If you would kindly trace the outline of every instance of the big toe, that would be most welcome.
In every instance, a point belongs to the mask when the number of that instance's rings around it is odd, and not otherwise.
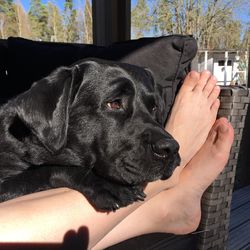
[[[224,168],[228,160],[231,147],[233,142],[234,134],[233,128],[226,118],[221,118],[216,121],[209,134],[206,141],[200,150],[183,170],[180,176],[180,183],[184,184],[188,188],[192,187],[192,190],[196,191],[200,196],[205,190],[216,178]]]
[[[200,77],[200,73],[199,73],[195,71],[191,71],[186,77],[180,90],[180,92],[184,90],[184,91],[188,90],[191,91],[195,88],[199,81]]]
[[[217,120],[213,128],[216,133],[217,136],[214,139],[214,150],[219,153],[226,154],[226,153],[229,154],[233,142],[234,136],[234,131],[232,126],[228,121],[226,118],[221,118]]]
[[[201,92],[199,91],[203,91],[204,88],[208,83],[211,76],[211,72],[207,70],[205,70],[201,72],[200,77],[200,78],[197,85],[195,86],[194,91]]]

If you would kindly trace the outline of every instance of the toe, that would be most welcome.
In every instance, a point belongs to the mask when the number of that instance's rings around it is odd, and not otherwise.
[[[220,100],[218,99],[216,99],[213,104],[212,104],[210,109],[211,113],[210,114],[210,119],[212,125],[216,120],[218,113],[218,112],[220,105]]]
[[[216,99],[212,104],[210,109],[213,114],[214,112],[214,114],[216,117],[220,106],[220,100],[218,99]]]
[[[206,71],[201,72],[200,77],[198,84],[197,83],[194,89],[194,91],[202,91],[207,83],[210,77],[211,77],[211,73],[209,71],[205,70]]]
[[[213,159],[217,161],[217,163],[221,163],[216,165],[220,168],[215,168],[219,171],[222,171],[226,164],[228,160],[234,137],[234,131],[231,125],[226,118],[219,118],[215,123],[211,130],[207,139],[207,145],[210,145],[211,154],[213,155]]]
[[[183,83],[182,87],[180,91],[182,91],[184,88],[185,92],[187,90],[191,91],[195,88],[199,81],[200,77],[200,73],[199,73],[195,71],[191,71],[186,77]]]
[[[216,126],[217,132],[217,138],[215,142],[216,149],[220,152],[225,153],[229,153],[233,142],[234,136],[234,132],[233,128],[226,118],[220,118],[217,122]]]
[[[207,84],[204,86],[203,92],[206,97],[207,97],[209,96],[216,85],[217,80],[215,76],[211,76],[208,80]]]
[[[220,92],[220,87],[218,86],[214,86],[214,87],[210,93],[209,97],[208,95],[208,100],[211,106],[212,108],[212,106],[217,99],[218,99]]]

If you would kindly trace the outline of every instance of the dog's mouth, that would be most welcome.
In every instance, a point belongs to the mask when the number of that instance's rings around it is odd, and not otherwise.
[[[178,148],[177,146],[175,150],[171,150],[173,148],[170,143],[169,145],[169,149],[166,147],[160,148],[156,148],[151,143],[150,147],[151,153],[153,158],[157,165],[162,167],[157,171],[159,172],[154,172],[153,177],[154,175],[154,180],[161,179],[161,180],[165,180],[171,177],[174,171],[180,164],[180,156],[178,152],[179,146]],[[172,145],[176,146],[175,144]]]
[[[154,147],[151,143],[151,148],[153,155],[157,158],[164,160],[168,158],[170,156],[166,153],[162,154],[160,154],[156,152],[155,151]]]
[[[180,166],[181,159],[179,153],[175,153],[177,154],[174,154],[170,160],[169,159],[168,165],[160,179],[163,180],[165,180],[171,177],[175,169],[179,166]]]
[[[111,159],[105,160],[101,164],[97,163],[96,166],[92,170],[95,174],[109,181],[110,181],[125,185],[138,185],[161,179],[164,180],[171,176],[175,168],[179,165],[180,159],[178,152],[178,150],[172,151],[165,148],[154,148],[154,145],[150,144],[145,145],[141,145],[140,150],[136,151],[128,151],[124,150],[123,155],[120,150],[119,153],[112,155]]]

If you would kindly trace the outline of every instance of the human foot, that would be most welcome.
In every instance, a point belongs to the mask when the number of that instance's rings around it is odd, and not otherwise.
[[[167,217],[167,222],[163,231],[178,234],[185,234],[196,230],[199,224],[201,215],[200,205],[201,197],[207,188],[215,179],[224,168],[228,160],[229,155],[234,136],[233,128],[232,127],[225,118],[217,120],[210,132],[206,141],[198,152],[183,170],[180,176],[180,180],[178,185],[172,189],[164,191],[162,194],[170,198],[170,194],[174,202],[172,205],[176,209],[166,209],[168,212]]]
[[[139,235],[157,232],[163,232],[179,234],[185,234],[194,231],[198,226],[200,219],[200,204],[201,196],[205,190],[223,169],[228,159],[229,153],[233,139],[233,130],[231,126],[226,120],[222,118],[217,121],[213,127],[204,145],[183,170],[180,177],[180,183],[174,187],[163,191],[157,194],[147,201],[121,221],[118,225],[101,240],[93,249],[103,249],[119,242]]]
[[[181,164],[182,166],[186,165],[202,145],[205,141],[210,130],[216,119],[219,106],[219,102],[218,97],[221,89],[216,85],[217,79],[208,71],[204,71],[201,73],[191,71],[187,76],[176,98],[169,118],[165,128],[180,144],[180,155],[182,160]]]

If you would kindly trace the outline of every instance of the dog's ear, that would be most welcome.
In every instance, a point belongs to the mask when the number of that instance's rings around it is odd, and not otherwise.
[[[72,96],[72,92],[76,87],[76,79],[78,82],[77,75],[78,69],[76,65],[75,67],[61,67],[54,71],[47,77],[40,80],[32,85],[31,89],[17,97],[17,110],[19,117],[39,140],[50,152],[54,153],[61,149],[65,145],[67,138],[67,133],[69,114],[69,106]]]

